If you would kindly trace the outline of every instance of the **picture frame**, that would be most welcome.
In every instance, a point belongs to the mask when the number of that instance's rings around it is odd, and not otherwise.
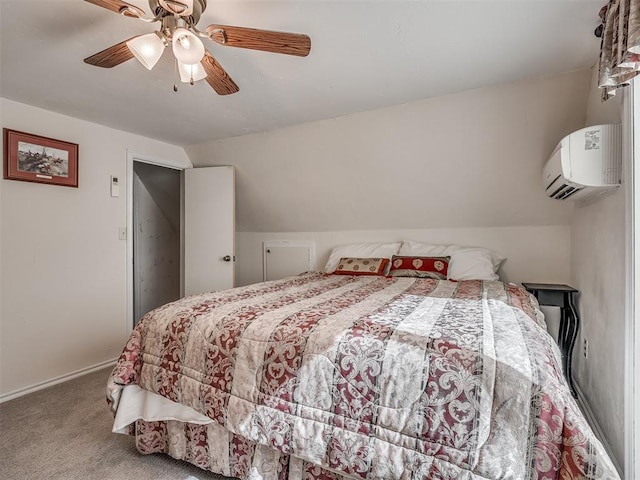
[[[4,128],[3,132],[4,140],[4,179],[41,183],[78,188],[78,144],[63,141],[37,135]]]

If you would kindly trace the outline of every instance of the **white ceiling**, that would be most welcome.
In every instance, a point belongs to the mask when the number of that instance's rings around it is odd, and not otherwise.
[[[221,138],[269,130],[300,123],[329,118],[521,79],[586,68],[595,64],[600,41],[593,34],[603,0],[410,1],[219,1],[211,0],[197,26],[202,30],[211,23],[234,25],[309,34],[312,44],[310,56],[303,58],[220,46],[209,41],[206,45],[241,89],[236,95],[218,96],[203,80],[192,87],[182,83],[178,93],[173,92],[174,75],[170,52],[166,52],[158,65],[150,72],[134,59],[110,70],[89,66],[82,59],[136,34],[152,32],[156,25],[125,17],[80,0],[0,0],[0,95],[6,98],[179,145],[188,145]],[[128,0],[149,13],[147,0]]]

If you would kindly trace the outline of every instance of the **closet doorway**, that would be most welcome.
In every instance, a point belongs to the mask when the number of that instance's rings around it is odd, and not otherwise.
[[[133,210],[132,214],[133,270],[133,316],[135,326],[145,313],[164,304],[178,299],[181,295],[181,170],[138,161],[134,161],[132,180],[133,193],[132,200]]]
[[[190,165],[148,159],[129,152],[127,166],[127,310],[126,331],[127,335],[148,311],[187,295],[220,290],[233,287],[235,280],[235,169],[231,166],[218,166],[194,168]]]

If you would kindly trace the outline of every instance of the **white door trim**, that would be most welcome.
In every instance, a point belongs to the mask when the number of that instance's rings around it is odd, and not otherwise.
[[[624,94],[624,105],[625,115],[624,120],[626,137],[624,141],[626,204],[626,230],[627,246],[626,250],[627,266],[627,279],[625,331],[624,423],[625,427],[624,438],[625,451],[624,466],[624,478],[637,478],[640,474],[640,400],[640,325],[640,312],[637,299],[640,299],[640,168],[636,168],[636,159],[640,159],[640,140],[637,134],[640,130],[640,83],[634,81]]]
[[[137,153],[127,150],[126,193],[126,203],[127,207],[126,216],[126,229],[127,233],[126,244],[126,315],[125,338],[128,338],[133,328],[134,317],[133,312],[133,304],[134,300],[133,289],[133,278],[134,274],[133,269],[133,172],[134,161],[146,163],[182,171],[193,166],[191,163],[177,162],[170,159],[160,159]]]

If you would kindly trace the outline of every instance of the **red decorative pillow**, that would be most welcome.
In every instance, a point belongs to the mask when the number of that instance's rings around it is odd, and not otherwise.
[[[341,275],[385,275],[386,268],[389,263],[389,259],[385,258],[360,258],[345,257],[341,258],[337,267],[333,273]]]
[[[402,277],[418,277],[423,278],[446,279],[450,257],[426,257],[404,256],[397,256],[393,255],[391,262],[391,267],[388,275]]]

